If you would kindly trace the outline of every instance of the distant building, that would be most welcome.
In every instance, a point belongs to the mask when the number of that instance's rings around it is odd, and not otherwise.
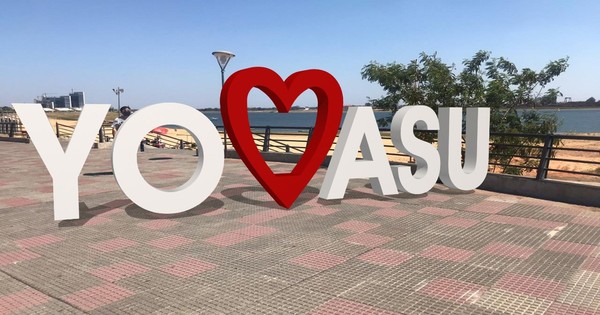
[[[71,101],[71,107],[74,108],[83,108],[85,103],[85,97],[84,92],[71,92],[73,93],[69,94]]]
[[[85,104],[85,97],[84,92],[73,92],[68,95],[64,96],[50,96],[42,95],[41,98],[35,99],[35,102],[41,104],[43,108],[54,109],[63,109],[82,108]]]
[[[71,105],[71,100],[70,96],[66,96],[52,97],[42,96],[41,100],[36,100],[36,102],[41,103],[43,108],[50,108],[54,109],[59,108],[65,108],[69,109],[72,108]]]

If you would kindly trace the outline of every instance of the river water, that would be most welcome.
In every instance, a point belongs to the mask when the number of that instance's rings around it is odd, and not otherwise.
[[[560,110],[548,109],[542,109],[538,112],[549,114],[555,113],[561,122],[557,132],[562,133],[600,133],[600,109],[564,109]],[[287,114],[282,114],[274,112],[250,112],[248,113],[251,126],[302,127],[313,127],[316,119],[316,112],[312,111],[301,111]],[[222,126],[223,123],[219,112],[203,112],[217,126]],[[389,116],[390,112],[374,112],[377,119]]]

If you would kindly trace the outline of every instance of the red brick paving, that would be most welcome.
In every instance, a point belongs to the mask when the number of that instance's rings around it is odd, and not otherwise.
[[[154,230],[158,230],[167,228],[180,224],[178,221],[166,219],[155,219],[157,220],[152,220],[150,221],[137,224],[138,226]]]
[[[324,270],[331,268],[340,264],[348,260],[344,257],[339,256],[323,252],[313,251],[290,260],[290,263],[309,268],[311,269]]]
[[[390,266],[397,266],[412,258],[413,255],[403,252],[390,249],[384,249],[378,248],[361,255],[357,259],[379,265]]]
[[[0,266],[2,266],[16,263],[21,261],[25,261],[33,259],[40,257],[40,255],[36,253],[25,250],[20,250],[22,251],[0,253]]]
[[[573,254],[586,256],[590,255],[599,249],[598,246],[583,244],[569,242],[565,241],[554,240],[550,240],[543,244],[543,249],[557,252]]]
[[[494,286],[498,288],[517,293],[526,294],[535,297],[551,300],[556,299],[562,292],[565,288],[565,285],[555,281],[538,277],[528,276],[512,273],[508,273],[501,278]]]
[[[375,307],[360,303],[339,298],[335,298],[325,303],[314,310],[309,314],[314,315],[348,315],[352,314],[357,315],[401,315],[401,314],[389,311]]]
[[[98,217],[93,217],[88,220],[85,220],[82,225],[83,226],[94,226],[107,223],[112,221],[113,220],[105,217],[97,216]]]
[[[338,212],[339,210],[332,209],[330,208],[316,207],[303,211],[306,213],[323,216],[325,216]]]
[[[585,307],[554,302],[546,311],[543,315],[596,315],[600,314],[600,310],[593,310]]]
[[[250,226],[232,231],[232,232],[237,233],[248,236],[255,237],[263,236],[267,235],[272,234],[278,231],[276,228],[264,226],[252,225]]]
[[[91,218],[85,218],[74,220],[69,221],[65,221],[63,224],[66,226],[73,226],[71,227],[80,226],[85,226],[87,227],[99,225],[108,223],[112,221],[113,220],[104,216],[98,215]]]
[[[596,227],[600,227],[600,217],[596,217],[586,216],[581,215],[576,217],[572,220],[571,219],[571,223],[579,224],[587,226]]]
[[[181,261],[166,265],[161,268],[162,271],[182,278],[187,278],[201,273],[212,269],[217,267],[217,265],[211,263],[196,259],[191,258],[189,259],[181,260]]]
[[[468,228],[473,226],[480,222],[480,221],[473,219],[462,218],[452,217],[446,217],[442,219],[441,219],[435,222],[438,224],[449,226],[459,227],[464,228]]]
[[[64,296],[63,300],[85,311],[90,311],[115,302],[135,294],[131,291],[111,283],[106,284],[94,287],[83,290]]]
[[[373,213],[373,214],[384,217],[397,218],[405,217],[406,216],[410,214],[411,214],[411,212],[403,210],[394,209],[390,208],[384,208],[386,209],[381,209],[374,212]]]
[[[227,232],[220,234],[216,235],[203,240],[204,242],[218,246],[226,247],[240,243],[250,239],[255,238],[253,236],[245,235],[239,233],[231,232]]]
[[[439,216],[449,216],[453,215],[459,211],[454,210],[441,208],[431,207],[426,207],[421,209],[417,212],[422,213],[429,214]]]
[[[520,259],[526,259],[535,252],[535,248],[528,247],[507,243],[498,242],[494,242],[487,245],[483,250],[484,252],[492,255],[508,257]]]
[[[97,250],[103,252],[110,252],[118,250],[137,245],[137,242],[130,240],[122,238],[113,239],[96,243],[90,244],[89,247]]]
[[[372,234],[366,233],[359,233],[347,237],[343,240],[352,244],[357,244],[369,247],[377,247],[387,243],[395,239],[389,237]]]
[[[516,217],[500,215],[492,215],[485,218],[484,221],[489,222],[504,224],[514,225],[526,227],[545,229],[554,229],[558,227],[563,227],[567,225],[567,224],[560,222],[541,220],[528,218]]]
[[[487,201],[482,201],[482,202],[472,205],[464,209],[467,211],[477,212],[482,213],[495,214],[512,205],[513,204],[505,202]]]
[[[390,201],[382,201],[366,199],[344,199],[343,202],[349,204],[365,206],[371,207],[382,208],[390,208],[396,205],[396,202]]]
[[[190,244],[194,242],[194,240],[180,236],[175,235],[171,235],[162,238],[147,242],[148,245],[162,249],[171,249]]]
[[[453,302],[473,304],[484,294],[487,288],[483,286],[475,284],[447,278],[437,278],[430,282],[424,287],[417,292],[433,297]]]
[[[265,314],[389,314],[393,311],[431,315],[446,312],[454,314],[487,313],[551,315],[600,313],[600,293],[595,286],[600,278],[600,210],[476,190],[468,194],[456,194],[438,184],[431,193],[418,196],[376,196],[363,179],[350,180],[346,200],[326,201],[317,198],[319,183],[325,172],[322,168],[291,209],[282,209],[266,194],[241,161],[227,159],[220,185],[206,202],[186,213],[175,215],[157,215],[134,206],[119,189],[112,176],[89,176],[84,174],[110,171],[110,150],[92,150],[81,176],[87,184],[80,190],[81,219],[58,222],[52,220],[51,179],[32,145],[3,143],[0,158],[26,175],[1,178],[11,174],[0,172],[3,192],[10,191],[12,195],[0,197],[0,312],[17,312],[34,314],[91,312],[114,313],[136,310],[188,313]],[[165,186],[173,187],[198,160],[188,152],[168,150],[174,161],[149,161],[166,153],[161,150],[148,150],[137,158],[141,168],[175,175],[163,180]],[[525,217],[504,216],[502,210],[514,205],[527,210]],[[451,240],[456,248],[445,246],[449,231],[461,234]],[[11,207],[3,201],[12,200],[16,206]],[[168,296],[156,292],[175,292]]]
[[[38,291],[31,288],[28,288],[23,290],[6,295],[0,297],[0,314],[9,314],[14,313],[20,311],[24,311],[35,306],[45,303],[51,299],[48,296]]]
[[[267,222],[272,220],[282,218],[294,214],[294,212],[282,210],[268,210],[246,216],[242,217],[238,221],[251,224],[259,224]]]
[[[580,268],[586,270],[595,272],[600,273],[600,257],[596,258],[588,257],[581,266]]]
[[[451,199],[453,197],[451,197],[447,195],[432,193],[428,193],[421,199],[429,201],[443,202]]]
[[[368,231],[369,230],[373,229],[379,226],[379,224],[367,222],[356,220],[352,220],[333,226],[336,228],[347,230],[359,233]]]
[[[132,202],[130,200],[126,199],[121,199],[112,201],[109,202],[104,204],[105,207],[110,208],[121,208],[128,205],[132,204]]]
[[[63,240],[63,238],[55,236],[56,235],[47,234],[45,235],[37,236],[25,239],[16,240],[15,242],[19,247],[24,248],[28,248],[45,245],[54,243],[59,242]]]
[[[224,209],[220,208],[222,209],[219,209],[205,213],[202,213],[201,215],[209,217],[212,216],[217,216],[228,212],[231,210]]]
[[[33,199],[17,197],[18,198],[14,198],[0,199],[0,204],[4,204],[5,206],[12,207],[16,207],[25,206],[33,204],[38,203],[38,201]]]
[[[541,211],[544,213],[553,214],[564,215],[568,215],[575,216],[581,213],[584,210],[578,209],[561,207],[553,206],[547,206]]]
[[[431,258],[441,260],[453,261],[458,262],[463,262],[469,259],[475,252],[467,250],[462,249],[454,248],[438,245],[434,245],[429,247],[420,253],[421,257]]]
[[[150,268],[144,266],[136,263],[130,262],[120,262],[92,270],[90,273],[97,277],[109,282],[114,282],[118,280],[126,278],[136,274],[142,273],[150,270]]]

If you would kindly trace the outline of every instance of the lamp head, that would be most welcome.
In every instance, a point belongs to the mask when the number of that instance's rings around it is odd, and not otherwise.
[[[222,70],[224,70],[231,58],[235,57],[236,56],[232,53],[227,51],[214,51],[212,54],[216,57],[217,61],[218,62],[221,69]]]

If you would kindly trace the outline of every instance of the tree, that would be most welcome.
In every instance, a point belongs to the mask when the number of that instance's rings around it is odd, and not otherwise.
[[[585,102],[588,103],[595,103],[596,101],[597,100],[593,97],[588,98]]]
[[[549,89],[544,96],[540,97],[546,85],[568,68],[568,57],[549,62],[542,70],[537,72],[529,68],[518,69],[515,64],[502,57],[492,59],[490,51],[479,51],[470,59],[465,59],[462,63],[462,70],[458,72],[455,64],[445,64],[435,53],[431,55],[422,52],[417,59],[411,60],[408,64],[390,63],[384,65],[373,61],[363,67],[361,72],[363,79],[380,84],[386,93],[382,98],[368,100],[367,105],[390,111],[394,114],[401,105],[427,105],[436,111],[440,106],[449,107],[491,107],[491,132],[515,133],[522,132],[544,134],[555,132],[559,124],[556,116],[543,114],[529,110],[517,111],[517,108],[534,108],[543,102],[555,101],[560,92],[556,89]],[[510,162],[515,155],[522,155],[524,149],[517,149],[506,146],[492,146],[492,154],[504,162]],[[515,141],[523,145],[532,145],[525,140],[513,137],[503,139],[493,138],[493,143],[503,143]],[[504,168],[504,172],[521,173],[520,169]],[[384,126],[390,123],[391,116],[379,122]],[[526,160],[523,164],[536,163]]]
[[[561,92],[556,89],[552,88],[551,88],[546,91],[545,95],[540,98],[540,104],[544,106],[553,105],[557,104],[557,100],[558,96],[564,96]]]
[[[0,113],[13,113],[16,111],[11,107],[7,106],[3,106],[1,107],[0,108]]]

